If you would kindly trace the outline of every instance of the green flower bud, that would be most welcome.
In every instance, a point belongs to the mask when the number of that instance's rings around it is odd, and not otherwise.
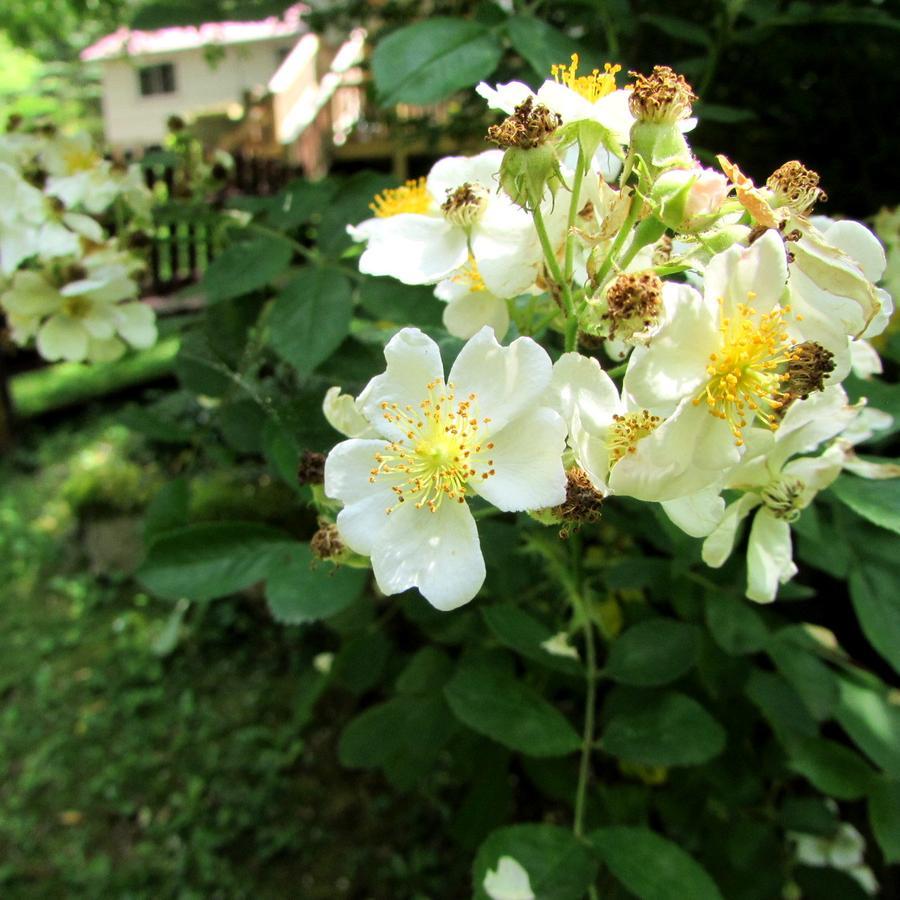
[[[708,169],[694,168],[690,169],[670,169],[661,173],[654,183],[649,196],[658,218],[668,227],[676,231],[692,233],[706,230],[716,221],[729,190],[727,179],[720,173]]]

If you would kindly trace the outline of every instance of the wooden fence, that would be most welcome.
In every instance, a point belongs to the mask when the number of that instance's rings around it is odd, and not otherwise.
[[[145,181],[157,197],[167,198],[154,208],[148,247],[144,248],[148,264],[141,295],[161,314],[178,309],[178,304],[168,303],[166,296],[201,279],[207,267],[223,248],[221,212],[228,200],[237,196],[272,196],[303,174],[300,168],[278,159],[261,158],[234,153],[234,167],[224,171],[214,194],[206,203],[188,197],[178,198],[178,173],[174,165],[150,164],[145,167]],[[0,453],[9,448],[12,441],[15,415],[9,396],[8,381],[11,376],[47,365],[34,351],[13,347],[3,332],[3,318],[0,312]],[[115,233],[115,223],[104,223],[109,233]]]

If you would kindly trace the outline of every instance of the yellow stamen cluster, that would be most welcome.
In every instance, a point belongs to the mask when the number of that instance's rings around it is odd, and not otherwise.
[[[404,185],[397,188],[387,189],[376,195],[369,207],[377,218],[385,218],[404,213],[425,214],[432,208],[432,199],[427,189],[426,180],[423,176],[417,180],[407,180]]]
[[[90,313],[92,309],[91,301],[83,296],[76,295],[65,298],[62,308],[62,312],[72,318],[79,319],[86,318]]]
[[[463,285],[472,293],[487,292],[486,286],[473,256],[470,253],[467,263],[455,274],[450,279],[455,283]]]
[[[393,506],[386,509],[388,515],[401,504],[411,499],[417,509],[427,508],[435,513],[445,498],[463,504],[469,483],[473,479],[485,480],[495,474],[494,462],[488,455],[495,445],[490,441],[485,442],[478,432],[492,420],[477,416],[477,396],[473,393],[458,401],[452,384],[444,385],[440,379],[426,385],[427,396],[417,406],[383,402],[381,407],[385,422],[404,431],[404,437],[390,442],[386,449],[374,455],[377,466],[370,471],[370,484],[385,476],[401,482],[391,487],[397,498]]]
[[[774,430],[778,428],[780,411],[786,396],[781,387],[789,377],[785,369],[793,358],[784,319],[790,308],[777,306],[767,313],[761,314],[750,305],[738,304],[736,317],[722,316],[720,321],[721,349],[710,355],[707,371],[710,378],[693,402],[695,406],[705,401],[711,414],[727,422],[738,446],[743,446],[743,430],[754,416]],[[754,292],[747,292],[751,302],[755,297]]]
[[[610,468],[627,455],[635,453],[639,441],[653,432],[661,423],[661,418],[644,409],[639,411],[613,416],[613,424],[607,436],[607,443],[610,459]]]
[[[615,76],[621,69],[621,65],[605,63],[603,73],[598,69],[593,69],[590,75],[578,75],[579,57],[578,53],[572,53],[570,65],[556,64],[551,67],[551,74],[557,83],[562,84],[574,91],[589,101],[594,102],[610,94],[616,90]]]
[[[73,146],[64,150],[62,154],[66,170],[71,175],[92,169],[99,163],[100,157],[91,149],[86,149],[79,146]]]
[[[761,492],[761,497],[765,505],[776,518],[782,519],[790,523],[795,521],[800,517],[801,513],[799,502],[805,487],[804,483],[796,479],[787,479],[771,484]]]

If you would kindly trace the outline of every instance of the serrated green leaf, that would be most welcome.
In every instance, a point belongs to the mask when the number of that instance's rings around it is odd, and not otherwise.
[[[334,566],[315,560],[307,544],[295,544],[288,558],[268,576],[265,590],[266,598],[271,614],[277,621],[290,625],[302,624],[327,618],[340,612],[360,597],[368,578],[368,571]]]
[[[749,698],[761,711],[777,734],[784,740],[794,734],[811,737],[817,734],[816,721],[809,712],[799,695],[785,679],[776,674],[755,669],[748,680],[744,690]]]
[[[596,877],[598,865],[588,848],[576,838],[570,829],[548,824],[520,824],[497,830],[488,837],[480,848],[473,865],[473,897],[477,900],[486,900],[489,896],[483,887],[488,871],[497,871],[501,857],[511,857],[526,870],[535,900],[581,900]]]
[[[417,652],[397,678],[396,687],[398,693],[413,695],[431,693],[441,690],[452,673],[453,665],[448,655],[439,649],[426,646]]]
[[[503,603],[482,607],[481,612],[486,624],[501,643],[524,656],[550,668],[576,675],[581,669],[580,663],[575,659],[554,655],[546,650],[540,645],[554,636],[549,629],[529,614],[513,604]]]
[[[347,641],[342,647],[334,661],[332,675],[335,680],[352,693],[360,695],[373,688],[380,682],[383,671],[391,652],[391,643],[381,630],[366,630]]]
[[[517,751],[534,756],[557,756],[573,752],[581,746],[581,739],[567,719],[535,690],[513,676],[474,660],[464,659],[453,677],[444,688],[444,693],[451,708],[458,719],[473,730]]]
[[[838,690],[836,676],[826,665],[813,654],[805,650],[787,635],[779,635],[772,642],[768,651],[778,670],[793,687],[817,722],[830,718],[838,698]]]
[[[847,676],[839,676],[839,701],[835,714],[839,723],[862,751],[891,777],[900,779],[900,706],[894,702],[890,702],[886,688],[863,684]]]
[[[871,480],[844,473],[831,487],[831,491],[844,503],[864,518],[881,527],[900,533],[900,479],[878,480]]]
[[[223,522],[191,525],[164,532],[150,546],[146,559],[137,574],[138,580],[152,593],[168,599],[188,598],[199,601],[210,600],[236,592],[264,579],[292,558],[297,543],[286,533],[268,526],[251,522]]]
[[[571,55],[575,52],[581,52],[579,46],[573,45],[572,39],[547,23],[529,16],[517,15],[509,18],[504,24],[511,43],[515,49],[529,64],[537,75],[543,80],[551,76],[551,67],[556,64],[569,65]],[[581,67],[589,72],[591,67],[583,62]]]
[[[416,784],[430,772],[439,753],[453,734],[457,726],[443,699],[438,695],[425,698],[402,696],[370,708],[355,718],[343,729],[337,751],[342,765],[352,768],[381,768],[397,789],[407,790]]]
[[[834,742],[818,738],[807,738],[795,737],[788,741],[787,746],[789,768],[805,777],[815,787],[823,793],[841,800],[854,800],[866,795],[873,785],[876,774],[860,756],[848,748]]]
[[[708,121],[729,124],[734,124],[756,120],[758,116],[753,110],[716,104],[702,103],[697,103],[694,108],[694,112],[701,121]]]
[[[725,747],[726,733],[720,724],[694,699],[678,692],[668,691],[652,695],[638,708],[619,711],[612,715],[603,732],[600,742],[602,750],[623,760],[648,765],[676,766],[701,764],[715,758]]]
[[[335,351],[349,333],[352,314],[352,301],[350,285],[345,276],[335,269],[309,268],[304,270],[284,288],[273,303],[268,320],[269,343],[279,356],[294,367],[302,375],[308,374]]]
[[[709,31],[703,27],[693,22],[676,16],[657,13],[646,13],[641,15],[640,19],[672,37],[707,48],[712,45],[712,39]]]
[[[757,652],[765,647],[769,637],[768,631],[760,614],[748,603],[726,594],[715,595],[708,593],[705,602],[705,619],[713,638],[722,650],[731,655],[739,655]]]
[[[188,481],[182,477],[169,482],[160,489],[147,507],[144,517],[144,542],[148,543],[167,531],[187,525],[190,495]]]
[[[851,569],[849,583],[851,599],[863,631],[872,645],[895,670],[900,674],[900,578],[893,572],[870,563]]]
[[[877,782],[873,787],[869,797],[868,808],[870,822],[877,841],[888,865],[900,863],[900,781],[883,779]]]
[[[488,28],[474,21],[440,17],[434,17],[397,30],[378,43],[372,57],[372,71],[380,103],[387,107],[398,103],[431,104],[444,99],[456,91],[473,85],[490,75],[499,62],[502,51],[498,38]]]
[[[716,884],[704,868],[678,845],[646,828],[620,826],[599,829],[589,834],[588,838],[612,873],[629,891],[642,900],[722,900],[722,896]]]
[[[680,677],[696,663],[699,650],[699,629],[693,625],[665,618],[656,618],[636,624],[617,637],[611,644],[608,659],[603,674],[621,683],[638,686],[654,686],[668,683]]]
[[[293,250],[289,241],[279,236],[255,238],[230,245],[212,262],[204,274],[203,285],[208,303],[216,303],[244,295],[268,285],[272,280],[287,269],[293,255]]]
[[[423,327],[440,326],[445,305],[434,296],[433,288],[419,285],[405,285],[391,278],[369,278],[362,284],[359,294],[360,305],[378,320],[392,322],[402,326],[413,325]]]

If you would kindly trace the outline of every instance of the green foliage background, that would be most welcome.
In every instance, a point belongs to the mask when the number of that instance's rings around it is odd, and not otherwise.
[[[451,614],[436,613],[417,595],[377,597],[365,573],[312,568],[306,542],[318,524],[295,474],[301,450],[326,450],[339,439],[321,415],[321,398],[332,383],[355,393],[382,367],[381,348],[398,327],[415,323],[438,341],[448,364],[461,344],[444,332],[431,291],[358,275],[346,224],[367,217],[370,197],[394,181],[363,171],[240,204],[254,213],[249,227],[227,227],[227,247],[204,278],[205,309],[178,320],[177,385],[120,414],[139,447],[140,467],[66,488],[78,523],[130,496],[144,518],[142,559],[101,564],[106,586],[68,570],[27,526],[28,502],[8,504],[9,546],[25,548],[26,564],[12,571],[11,630],[19,647],[4,744],[13,778],[0,825],[11,854],[0,875],[21,897],[45,884],[99,895],[129,892],[279,896],[297,886],[297,860],[316,864],[308,847],[323,847],[345,889],[379,897],[484,897],[480,882],[503,854],[525,861],[539,898],[579,898],[596,879],[604,898],[769,900],[789,885],[810,898],[858,898],[862,891],[845,875],[796,865],[788,834],[836,835],[839,820],[853,822],[870,840],[867,858],[890,896],[900,853],[900,708],[894,687],[900,667],[900,585],[896,483],[873,486],[846,474],[798,522],[796,544],[803,573],[770,608],[745,601],[741,555],[716,572],[701,565],[698,546],[650,508],[623,500],[606,504],[602,522],[563,541],[524,516],[500,516],[480,523],[489,576],[478,601]],[[635,68],[665,61],[689,73],[704,96],[698,143],[733,156],[759,178],[793,156],[821,170],[835,210],[864,215],[897,198],[883,109],[897,83],[888,52],[898,22],[877,3],[642,3],[585,1],[501,9],[495,4],[434,4],[427,22],[410,23],[420,4],[339,4],[327,12],[331,27],[363,21],[374,27],[373,90],[387,102],[434,102],[483,78],[538,80],[576,44],[593,65],[611,56]],[[547,654],[541,642],[570,625],[570,601],[603,635],[585,833],[571,834],[586,685],[582,662]],[[900,419],[893,378],[900,354],[896,334],[883,344],[889,377],[847,387]],[[57,606],[36,673],[27,599],[45,594]],[[142,24],[172,22],[173,4],[149,4],[137,11]],[[249,4],[190,5],[190,16],[239,15]],[[54,820],[49,864],[31,832]],[[65,831],[67,809],[88,817],[83,839]],[[289,802],[303,784],[314,814],[305,820]],[[13,36],[41,39],[21,18],[6,20]],[[867,452],[889,458],[895,448],[890,434]],[[524,318],[521,328],[553,346],[555,338]],[[19,458],[19,467],[46,465],[39,449]],[[110,830],[124,829],[121,853],[106,842]],[[134,11],[111,3],[105,24]],[[377,853],[381,831],[392,834],[388,855]],[[329,800],[352,812],[331,816]],[[114,634],[97,645],[95,628]]]

